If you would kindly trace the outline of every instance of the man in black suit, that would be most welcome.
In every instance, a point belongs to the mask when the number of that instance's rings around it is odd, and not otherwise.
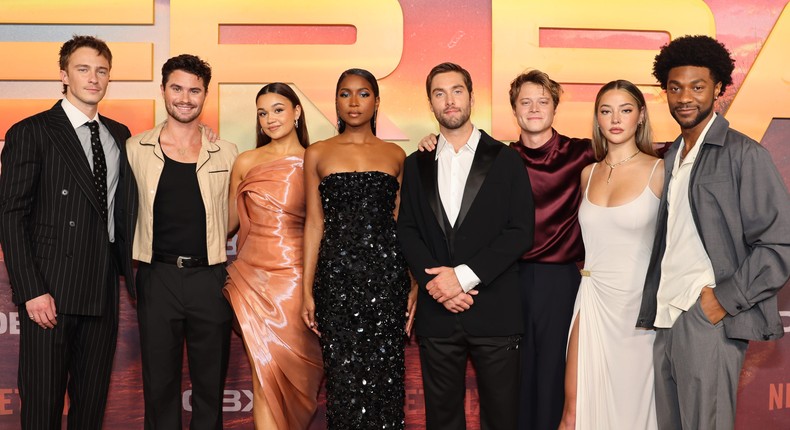
[[[124,144],[130,133],[126,126],[98,114],[96,107],[106,93],[113,55],[104,41],[89,36],[75,36],[60,48],[60,64],[64,98],[48,110],[20,121],[8,131],[2,155],[2,174],[0,178],[0,243],[3,249],[14,301],[20,308],[20,345],[18,382],[21,401],[21,423],[23,429],[60,429],[66,389],[69,396],[68,429],[101,429],[115,349],[118,324],[118,274],[124,274],[129,292],[134,293],[131,257],[131,243],[137,203],[136,185],[127,161]]]
[[[398,222],[398,233],[405,257],[420,287],[415,325],[419,343],[426,407],[427,429],[465,429],[464,400],[465,391],[464,376],[468,355],[472,358],[477,374],[482,429],[512,430],[517,426],[519,391],[519,342],[523,329],[517,260],[533,243],[534,211],[528,176],[517,153],[474,127],[470,121],[471,109],[474,102],[471,77],[465,69],[453,63],[443,63],[433,68],[427,77],[426,88],[432,110],[440,125],[438,144],[434,151],[413,153],[406,159]]]

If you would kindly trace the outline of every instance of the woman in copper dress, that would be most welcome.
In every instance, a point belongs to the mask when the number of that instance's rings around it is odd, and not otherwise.
[[[257,148],[238,155],[231,174],[229,212],[231,231],[239,225],[237,258],[228,268],[229,275],[224,291],[233,308],[252,368],[253,397],[253,416],[256,429],[298,430],[307,428],[316,409],[316,399],[323,373],[321,355],[318,339],[301,321],[302,297],[302,246],[305,215],[303,167],[304,152],[309,143],[304,114],[298,97],[287,84],[271,83],[262,88],[256,97],[257,113]]]

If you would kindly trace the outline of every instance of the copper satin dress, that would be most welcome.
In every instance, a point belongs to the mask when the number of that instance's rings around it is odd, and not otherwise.
[[[253,368],[253,377],[257,376],[271,410],[280,429],[298,430],[307,428],[316,408],[316,399],[323,373],[321,352],[317,336],[307,329],[300,316],[302,304],[301,285],[303,261],[302,245],[305,213],[303,170],[303,157],[290,156],[252,167],[239,187],[236,200],[240,223],[236,260],[227,268],[229,276],[224,291],[234,310]],[[264,399],[254,399],[254,408],[257,404]]]

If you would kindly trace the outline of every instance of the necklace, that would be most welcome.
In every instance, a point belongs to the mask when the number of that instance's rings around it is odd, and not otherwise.
[[[608,162],[605,157],[604,161],[605,163],[610,169],[609,174],[607,178],[607,184],[610,183],[612,174],[614,168],[632,159],[637,156],[640,152],[638,149],[635,153],[618,162],[613,164]]]

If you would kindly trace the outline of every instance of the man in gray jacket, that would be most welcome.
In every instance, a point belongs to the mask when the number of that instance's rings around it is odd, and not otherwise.
[[[637,326],[657,329],[654,351],[657,414],[659,429],[734,429],[738,380],[749,340],[773,340],[782,336],[783,329],[778,311],[776,295],[790,277],[790,197],[769,153],[754,140],[730,128],[728,121],[713,111],[714,102],[732,82],[733,58],[721,43],[707,36],[684,36],[665,45],[655,59],[653,74],[666,92],[670,112],[681,128],[681,134],[665,156],[665,184],[658,217],[657,230]]]

